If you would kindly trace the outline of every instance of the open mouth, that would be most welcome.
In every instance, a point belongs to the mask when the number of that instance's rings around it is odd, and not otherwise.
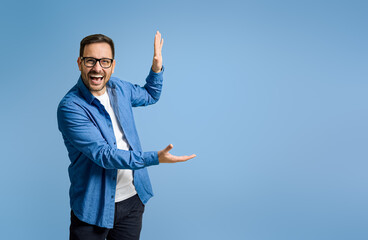
[[[102,83],[103,77],[102,75],[91,75],[89,76],[92,84],[95,85],[100,85]]]

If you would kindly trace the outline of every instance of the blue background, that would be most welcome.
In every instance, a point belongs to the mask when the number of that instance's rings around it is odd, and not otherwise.
[[[115,41],[117,66],[114,76],[142,85],[151,65],[155,30],[160,30],[165,40],[163,51],[165,70],[163,94],[157,105],[135,109],[135,117],[143,148],[148,151],[161,149],[171,143],[175,146],[171,153],[178,155],[197,154],[197,158],[186,163],[149,167],[156,196],[147,204],[141,239],[190,239],[313,240],[368,239],[367,145],[368,141],[367,69],[368,57],[368,1],[199,1],[3,1],[0,9],[1,83],[1,172],[0,176],[1,198],[0,213],[1,239],[67,239],[69,223],[68,170],[69,159],[56,123],[56,108],[62,97],[76,82],[79,75],[77,61],[80,40],[88,34],[105,33]]]

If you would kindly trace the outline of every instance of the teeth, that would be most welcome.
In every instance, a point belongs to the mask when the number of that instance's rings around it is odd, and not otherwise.
[[[104,77],[101,75],[90,75],[90,77],[100,78]]]

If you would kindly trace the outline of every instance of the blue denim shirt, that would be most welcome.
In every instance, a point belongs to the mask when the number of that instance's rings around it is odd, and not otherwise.
[[[133,116],[132,107],[151,105],[158,101],[161,93],[163,77],[163,70],[158,74],[151,70],[143,88],[112,76],[106,85],[111,104],[118,121],[122,128],[130,147],[129,151],[117,149],[111,120],[103,105],[89,91],[80,77],[76,85],[62,99],[57,110],[58,127],[62,134],[68,153],[71,162],[68,169],[71,184],[69,192],[71,208],[76,216],[82,221],[105,228],[112,228],[114,223],[115,197],[117,169],[132,169],[135,188],[141,200],[145,204],[153,195],[152,189],[146,167],[159,164],[157,152],[146,152],[142,151]]]

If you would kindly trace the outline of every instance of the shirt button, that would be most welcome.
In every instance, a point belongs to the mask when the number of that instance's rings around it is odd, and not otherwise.
[[[116,177],[113,177],[113,180],[116,180]]]
[[[116,142],[114,142],[114,145],[116,145]]]
[[[114,196],[114,195],[112,195],[111,197],[113,200]]]

